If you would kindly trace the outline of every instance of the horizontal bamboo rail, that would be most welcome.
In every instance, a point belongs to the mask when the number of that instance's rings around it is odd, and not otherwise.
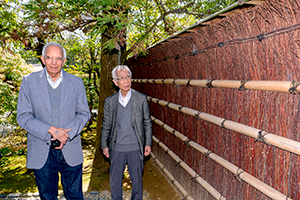
[[[293,94],[300,94],[300,93],[297,89],[299,85],[299,83],[295,81],[247,81],[241,80],[243,81],[235,80],[210,80],[202,79],[204,80],[196,79],[133,79],[132,82],[143,83],[167,84],[181,85],[190,86],[195,86],[213,88],[213,87],[224,88],[229,88],[243,90],[249,89],[250,90],[276,91],[277,92],[287,92]]]
[[[254,177],[250,174],[246,172],[242,169],[238,167],[221,157],[195,142],[191,140],[183,134],[177,131],[163,122],[159,120],[152,116],[151,117],[152,121],[153,121],[160,126],[187,144],[216,162],[228,170],[235,175],[235,176],[238,180],[242,180],[247,183],[249,184],[264,194],[268,196],[273,199],[280,200],[286,200],[290,199],[285,195],[276,190],[258,179]]]
[[[206,113],[189,108],[162,100],[150,97],[146,97],[151,101],[160,105],[165,106],[174,110],[190,115],[214,124],[222,127],[245,135],[254,138],[258,141],[271,145],[296,154],[300,156],[300,143],[296,141],[276,135],[262,130],[258,129],[236,122],[222,118]]]
[[[167,152],[177,163],[179,165],[192,176],[192,180],[194,180],[196,181],[207,191],[216,199],[221,200],[225,200],[227,199],[223,196],[214,188],[200,176],[181,159],[173,152],[166,146],[161,142],[154,136],[153,137],[153,141],[155,142]]]
[[[155,156],[151,151],[151,156],[157,164],[167,176],[171,181],[179,190],[184,196],[184,199],[190,200],[194,200],[193,199],[188,193],[180,184],[172,175],[163,165]]]

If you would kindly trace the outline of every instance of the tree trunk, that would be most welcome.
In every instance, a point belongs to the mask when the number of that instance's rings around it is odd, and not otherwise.
[[[100,84],[99,103],[98,111],[97,128],[97,133],[95,147],[95,153],[93,163],[93,169],[89,186],[88,190],[98,190],[100,185],[99,181],[99,176],[103,171],[108,171],[109,167],[109,160],[104,158],[100,145],[101,141],[101,133],[102,125],[103,111],[105,98],[111,95],[117,90],[112,81],[112,76],[111,72],[115,66],[119,65],[120,59],[119,51],[116,49],[102,49],[101,56]],[[109,33],[105,32],[102,36],[102,42],[101,40],[102,47],[109,39]],[[121,54],[123,50],[126,48],[121,48]],[[113,28],[113,26],[110,27]]]

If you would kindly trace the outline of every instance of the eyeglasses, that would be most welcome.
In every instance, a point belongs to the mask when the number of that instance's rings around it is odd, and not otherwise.
[[[64,59],[65,58],[59,57],[55,57],[57,58],[50,56],[44,56],[44,57],[47,63],[48,62],[52,62],[54,60],[58,63],[62,63]]]
[[[128,75],[124,77],[122,76],[118,77],[117,80],[120,81],[131,80],[131,76],[129,75]]]

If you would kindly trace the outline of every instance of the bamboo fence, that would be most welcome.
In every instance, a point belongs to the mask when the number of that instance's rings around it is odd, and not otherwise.
[[[177,131],[163,122],[159,120],[152,116],[151,115],[152,121],[153,121],[160,126],[166,130],[170,133],[171,133],[182,141],[216,162],[228,170],[232,173],[233,173],[236,178],[245,182],[252,186],[264,194],[268,196],[273,199],[280,200],[288,200],[292,199],[283,194],[256,178],[251,175],[244,170],[238,167],[221,157],[195,142],[190,140],[190,139],[183,134]],[[169,153],[169,149],[162,145],[160,141],[153,136],[155,142],[159,144],[163,149]],[[178,159],[177,157],[176,161],[181,163],[183,161]],[[220,200],[220,196],[216,198],[218,196],[214,196],[215,198]],[[195,178],[199,176],[200,175],[196,174],[194,176]]]
[[[258,141],[271,145],[296,154],[300,156],[300,143],[296,141],[276,135],[265,131],[236,122],[222,118],[206,113],[189,108],[176,104],[150,97],[148,97],[148,101],[149,100],[162,106],[165,106],[171,109],[187,114],[214,124],[219,126],[245,135],[254,138]]]
[[[223,158],[241,168],[232,168],[235,175],[241,173],[239,177],[247,178],[242,169],[283,194],[292,199],[300,199],[300,177],[299,173],[300,159],[300,145],[299,141],[300,123],[300,112],[299,96],[289,94],[300,94],[300,89],[298,80],[300,76],[300,44],[299,40],[300,32],[300,2],[288,0],[267,0],[258,6],[242,7],[216,17],[202,26],[197,26],[192,29],[168,39],[153,48],[149,48],[146,56],[140,56],[130,59],[125,63],[132,69],[133,77],[133,88],[147,95],[150,102],[149,106],[151,114],[175,129],[186,134],[183,139],[190,146],[189,138],[206,148],[201,150],[209,154],[208,149]],[[229,199],[269,199],[269,195],[264,195],[243,180],[240,184],[222,165],[208,159],[193,148],[187,147],[170,134],[166,135],[160,132],[160,127],[155,124],[153,134],[163,142],[189,165]],[[174,177],[180,182],[194,199],[211,199],[208,193],[198,184],[185,185],[191,181],[183,175],[173,173]],[[166,157],[161,148],[154,148],[156,155],[170,172],[181,170],[172,167],[173,159]],[[174,129],[174,135],[180,135]],[[165,129],[168,125],[162,125]]]
[[[131,65],[132,68],[138,67],[141,65],[152,65],[152,64],[164,61],[171,59],[175,59],[175,60],[189,56],[195,56],[199,54],[205,53],[210,50],[212,50],[218,48],[222,48],[225,46],[235,45],[239,44],[252,42],[254,41],[258,41],[260,42],[265,39],[274,37],[279,35],[284,34],[291,32],[296,31],[300,29],[300,23],[297,23],[290,26],[283,27],[278,29],[263,33],[261,33],[258,35],[230,40],[226,41],[219,42],[209,46],[207,46],[201,49],[196,50],[198,49],[193,48],[193,50],[189,52],[182,54],[177,54],[159,59],[154,59],[150,62],[145,63],[141,63],[138,65]]]
[[[243,90],[259,90],[268,91],[283,92],[287,92],[293,94],[300,94],[300,92],[297,90],[300,83],[296,81],[252,81],[240,80],[242,81],[234,80],[207,80],[185,79],[133,79],[132,82],[141,83],[167,84],[182,85],[189,86],[193,86],[213,88],[229,88]]]
[[[200,176],[181,159],[172,151],[165,145],[161,142],[154,136],[153,137],[153,141],[157,143],[160,147],[172,157],[177,163],[179,165],[192,176],[192,179],[196,181],[207,191],[216,199],[221,200],[226,200],[226,198],[224,197],[214,188],[206,181]]]
[[[151,154],[151,158],[153,158],[153,159],[161,169],[167,176],[170,180],[178,189],[183,195],[185,197],[183,198],[189,200],[193,200],[193,199],[188,193],[182,186],[174,177],[163,165],[156,157],[153,153],[152,151]]]

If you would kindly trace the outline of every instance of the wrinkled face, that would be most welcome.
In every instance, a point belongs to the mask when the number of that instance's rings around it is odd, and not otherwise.
[[[67,59],[63,58],[63,51],[60,47],[53,45],[49,46],[48,46],[45,51],[45,56],[42,56],[41,59],[43,62],[49,75],[51,78],[56,80],[60,75],[61,70],[66,60]]]
[[[118,86],[121,91],[121,93],[123,96],[128,94],[127,93],[130,91],[131,85],[131,78],[129,74],[129,71],[125,69],[121,69],[117,71],[116,72],[117,80],[113,79],[113,83],[114,82],[116,86]]]

